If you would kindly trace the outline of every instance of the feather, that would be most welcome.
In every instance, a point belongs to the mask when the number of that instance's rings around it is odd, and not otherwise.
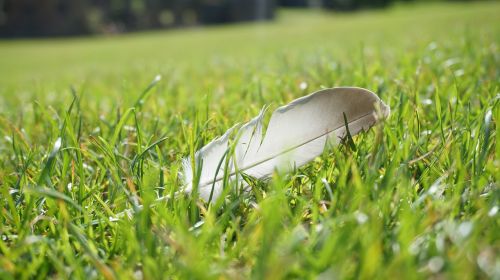
[[[222,136],[214,140],[195,153],[194,162],[196,166],[194,170],[190,158],[184,158],[182,175],[185,185],[185,191],[190,194],[193,190],[193,178],[197,177],[199,195],[206,201],[210,201],[219,197],[222,192],[225,175],[231,181],[236,181],[245,185],[241,173],[259,179],[269,177],[274,171],[285,172],[292,170],[307,163],[323,153],[324,149],[332,144],[336,144],[349,133],[354,135],[373,126],[378,121],[377,114],[378,109],[382,116],[387,117],[391,109],[385,104],[373,93],[366,89],[351,87],[340,87],[321,90],[293,101],[288,105],[278,108],[272,115],[265,133],[262,122],[265,110],[249,122],[240,126],[236,125],[230,129]]]

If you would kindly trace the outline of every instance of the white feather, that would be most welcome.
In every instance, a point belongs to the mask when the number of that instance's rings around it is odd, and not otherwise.
[[[272,115],[266,131],[263,136],[262,118],[265,110],[249,122],[243,125],[237,130],[238,126],[231,128],[221,137],[214,140],[195,153],[196,170],[201,168],[198,186],[199,196],[206,200],[215,199],[222,193],[224,173],[228,176],[231,181],[242,181],[240,172],[255,178],[261,179],[269,176],[276,170],[280,172],[286,172],[303,165],[320,155],[329,144],[335,144],[346,135],[345,114],[350,134],[354,135],[369,128],[377,122],[377,109],[381,112],[383,116],[389,116],[390,108],[385,104],[373,93],[365,89],[352,87],[341,87],[321,90],[293,101],[288,105],[278,108]],[[185,186],[185,191],[189,193],[193,190],[193,170],[190,158],[185,158],[183,162],[183,175]],[[228,150],[234,146],[234,153]]]

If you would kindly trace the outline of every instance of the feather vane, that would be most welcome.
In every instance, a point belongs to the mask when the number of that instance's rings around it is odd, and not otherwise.
[[[198,189],[200,196],[207,201],[216,199],[222,193],[224,174],[232,181],[244,182],[239,172],[258,179],[269,177],[274,171],[287,172],[305,164],[322,154],[325,148],[336,144],[346,136],[347,128],[352,136],[368,129],[376,123],[380,115],[387,117],[391,109],[373,93],[367,89],[352,87],[339,87],[321,90],[297,99],[287,105],[274,110],[265,133],[262,121],[265,110],[249,122],[240,126],[235,126],[230,129],[222,136],[214,140],[195,153],[194,161],[196,166],[194,170],[189,157],[183,160],[183,175],[186,193],[192,192],[194,171],[199,171]]]

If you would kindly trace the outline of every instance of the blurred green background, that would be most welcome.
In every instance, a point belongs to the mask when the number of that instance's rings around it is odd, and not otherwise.
[[[172,71],[180,73],[188,67],[190,71],[204,71],[233,60],[250,64],[262,63],[277,56],[314,55],[314,51],[327,50],[337,60],[348,63],[354,57],[359,57],[363,44],[378,48],[382,55],[401,50],[411,50],[420,44],[427,44],[436,38],[453,34],[461,35],[464,28],[469,32],[496,30],[492,23],[497,21],[498,1],[470,4],[459,2],[443,4],[437,2],[396,4],[388,9],[371,12],[345,13],[333,13],[319,9],[282,9],[277,11],[275,21],[262,23],[229,25],[210,27],[203,26],[165,31],[151,31],[115,36],[105,35],[64,39],[40,39],[0,40],[0,88],[18,87],[43,81],[45,86],[55,81],[58,85],[102,81],[109,75],[115,78],[133,76],[138,72],[154,74]]]
[[[230,20],[226,6],[224,24],[204,25],[194,11],[182,13],[191,23],[153,28],[140,25],[129,27],[118,19],[90,14],[93,29],[80,33],[47,33],[0,40],[0,279],[157,279],[354,279],[496,279],[500,277],[499,161],[500,77],[500,2],[399,1],[373,9],[365,5],[324,7],[320,1],[308,1],[306,7],[290,8],[302,3],[274,2],[269,20]],[[300,169],[265,182],[255,182],[251,193],[231,192],[214,206],[187,195],[157,202],[159,197],[177,192],[184,184],[178,176],[181,160],[239,122],[251,119],[266,105],[273,109],[324,87],[357,86],[372,90],[391,107],[391,117],[354,138],[354,146],[340,145]],[[14,3],[63,3],[58,1],[22,1]],[[163,78],[145,91],[159,74]],[[140,1],[120,1],[120,3],[147,3]],[[166,23],[174,16],[165,14]]]

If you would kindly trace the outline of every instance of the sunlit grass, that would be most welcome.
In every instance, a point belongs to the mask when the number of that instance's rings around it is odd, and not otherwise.
[[[277,22],[126,35],[122,37],[0,42],[0,262],[0,278],[228,278],[382,278],[500,278],[499,239],[499,136],[495,129],[499,118],[500,75],[498,2],[398,6],[389,10],[347,15],[285,10]],[[158,202],[158,198],[174,194],[180,187],[180,160],[235,124],[253,118],[265,104],[275,108],[316,89],[341,85],[365,87],[374,91],[391,107],[392,114],[386,122],[353,139],[357,149],[341,145],[288,176],[275,176],[270,182],[257,182],[252,192],[242,195],[229,194],[225,200],[211,206],[184,196]],[[158,73],[163,79],[147,88]]]

